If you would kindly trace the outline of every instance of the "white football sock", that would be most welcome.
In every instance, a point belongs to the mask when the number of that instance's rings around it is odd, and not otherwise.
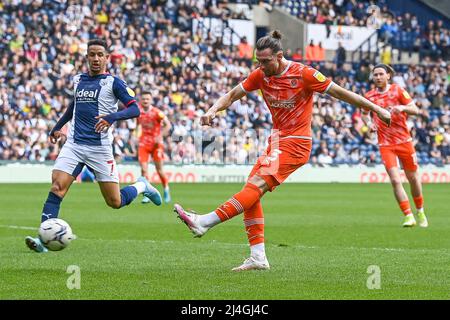
[[[216,211],[213,211],[209,213],[204,215],[200,215],[200,222],[202,226],[210,228],[216,225],[221,222],[220,218],[219,217],[215,212]]]
[[[424,208],[419,208],[418,210],[417,208],[417,213],[423,213],[424,212]]]
[[[131,185],[132,186],[136,189],[138,194],[139,194],[145,191],[146,187],[146,184],[144,182],[140,181],[137,182]]]
[[[252,246],[250,246],[251,253],[251,256],[260,260],[264,259],[266,255],[265,254],[265,245],[264,243],[260,243]]]

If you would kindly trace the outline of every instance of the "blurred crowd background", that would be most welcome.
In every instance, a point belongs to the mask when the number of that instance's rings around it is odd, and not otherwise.
[[[270,114],[260,95],[256,91],[230,107],[229,111],[217,117],[213,127],[207,130],[199,126],[198,119],[218,98],[245,78],[255,66],[252,55],[252,46],[244,38],[238,46],[224,45],[220,37],[192,32],[192,18],[211,16],[226,20],[232,18],[247,19],[244,13],[234,13],[227,8],[227,2],[205,0],[153,1],[143,4],[139,1],[8,1],[0,4],[0,160],[23,160],[40,161],[55,160],[61,146],[48,143],[48,134],[69,103],[72,93],[72,78],[75,74],[88,71],[84,57],[88,40],[97,37],[106,39],[111,51],[109,72],[125,80],[139,94],[143,90],[150,90],[156,107],[162,110],[172,124],[171,132],[165,138],[165,161],[176,163],[252,163],[264,149],[271,126]],[[407,14],[374,22],[380,23],[379,36],[390,46],[419,52],[422,62],[418,65],[395,65],[396,73],[394,81],[407,89],[420,109],[420,115],[409,119],[408,123],[415,141],[419,163],[450,164],[449,33],[438,20],[422,26],[415,17]],[[311,164],[381,164],[375,137],[362,122],[360,113],[356,108],[317,93],[315,103],[312,127],[314,137]],[[296,16],[311,23],[354,25],[366,25],[370,1],[323,0],[301,1],[264,1],[252,5],[279,6]],[[290,59],[311,64],[344,88],[363,94],[372,87],[369,78],[372,65],[364,61],[353,63],[345,62],[337,50],[335,59],[330,61],[288,50],[285,55]],[[117,122],[114,132],[114,153],[118,161],[137,161],[136,120]],[[217,147],[213,152],[204,152],[211,140]],[[385,13],[388,8],[381,6]]]

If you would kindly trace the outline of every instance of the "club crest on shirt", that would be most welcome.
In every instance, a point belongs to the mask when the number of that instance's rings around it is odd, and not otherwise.
[[[106,85],[107,85],[107,80],[105,79],[101,79],[99,82],[100,86],[102,86],[102,87]]]
[[[326,78],[321,72],[317,71],[312,75],[320,82],[324,82],[326,79]]]
[[[80,82],[80,76],[78,75],[74,77],[73,82],[75,86]]]
[[[298,80],[296,79],[291,79],[290,84],[292,88],[298,87],[297,86],[298,84]]]

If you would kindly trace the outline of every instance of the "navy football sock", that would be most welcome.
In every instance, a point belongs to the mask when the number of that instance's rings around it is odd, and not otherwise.
[[[41,223],[51,218],[57,218],[59,213],[60,205],[62,198],[61,198],[52,192],[49,192],[48,197],[45,203],[42,211],[41,222]]]
[[[128,186],[126,187],[125,187],[120,190],[121,196],[121,207],[125,206],[129,204],[137,197],[138,193],[137,189],[133,186]]]

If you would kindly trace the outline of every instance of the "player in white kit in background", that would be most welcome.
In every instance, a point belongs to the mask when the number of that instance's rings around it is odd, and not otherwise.
[[[74,77],[73,101],[64,114],[49,134],[49,138],[52,143],[65,138],[64,134],[60,131],[67,122],[71,121],[71,126],[65,143],[55,163],[52,173],[52,185],[42,211],[41,223],[48,219],[58,217],[61,202],[73,182],[85,166],[89,167],[94,173],[102,194],[108,206],[118,209],[129,204],[142,192],[156,205],[160,205],[162,201],[160,193],[142,176],[132,185],[120,189],[117,167],[112,152],[112,130],[111,125],[116,121],[138,117],[141,113],[134,97],[134,92],[120,79],[109,74],[106,70],[110,55],[105,40],[93,39],[88,42],[87,58],[90,71],[86,74],[80,74]],[[38,238],[29,237],[24,240],[28,247],[37,252],[46,252],[47,250]],[[122,102],[126,108],[118,112],[118,100]]]

